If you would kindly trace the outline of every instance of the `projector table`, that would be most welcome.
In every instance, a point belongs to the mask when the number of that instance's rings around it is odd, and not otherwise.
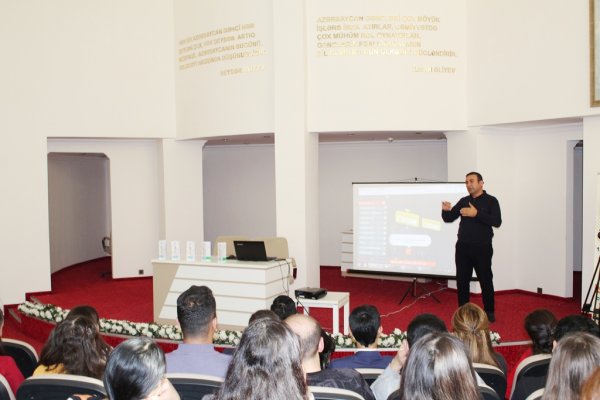
[[[344,336],[349,334],[349,292],[328,292],[327,295],[319,299],[296,298],[296,302],[303,307],[304,314],[308,314],[310,307],[323,308],[328,308],[332,309],[333,321],[333,334],[339,333],[339,309],[343,307]]]

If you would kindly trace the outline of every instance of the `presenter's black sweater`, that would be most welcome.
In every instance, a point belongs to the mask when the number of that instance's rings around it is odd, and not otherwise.
[[[469,207],[469,202],[478,210],[476,218],[462,217],[460,223],[458,233],[458,241],[463,243],[484,244],[492,244],[493,231],[492,227],[500,227],[502,222],[499,203],[497,199],[484,191],[481,195],[475,198],[469,195],[462,198],[454,205],[450,211],[442,211],[442,219],[446,222],[453,222],[459,217],[461,208]]]

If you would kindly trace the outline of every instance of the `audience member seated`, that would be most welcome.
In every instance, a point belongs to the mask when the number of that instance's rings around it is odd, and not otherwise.
[[[259,319],[266,318],[272,319],[277,321],[281,321],[280,317],[277,314],[270,310],[264,309],[260,309],[262,310],[258,310],[251,315],[249,319],[248,324],[252,324],[255,321]]]
[[[600,329],[596,323],[587,317],[578,314],[564,317],[558,321],[554,330],[552,345],[554,349],[558,341],[571,334],[578,333],[589,333],[596,337],[600,337]],[[525,400],[531,392],[531,389],[541,386],[538,377],[525,377],[520,381],[518,386],[514,390],[511,399],[516,400]]]
[[[307,382],[309,386],[321,386],[345,389],[353,391],[363,396],[365,400],[374,400],[374,397],[368,385],[361,375],[354,369],[330,369],[321,370],[319,354],[323,349],[324,345],[321,335],[321,326],[316,320],[309,316],[301,314],[295,314],[287,318],[285,322],[300,339],[300,346],[302,354],[302,364],[306,377]]]
[[[591,374],[588,378],[584,383],[582,387],[581,396],[581,400],[600,400],[600,367],[596,368],[595,372]]]
[[[297,308],[295,303],[289,296],[283,295],[279,295],[274,299],[272,304],[270,310],[277,314],[282,321],[286,319],[289,316],[297,313]]]
[[[69,320],[73,320],[79,317],[86,317],[93,321],[96,328],[97,332],[100,332],[100,320],[99,315],[97,311],[94,307],[87,305],[80,305],[71,309],[65,318],[65,319]],[[100,334],[100,340],[96,341],[99,347],[99,352],[102,354],[108,354],[112,351],[112,347],[105,342],[105,341]]]
[[[380,315],[376,307],[371,305],[362,305],[354,309],[349,316],[349,322],[350,334],[354,339],[358,349],[353,356],[335,359],[331,361],[330,368],[378,368],[383,369],[387,367],[393,357],[391,356],[382,356],[377,349],[377,343],[382,331]]]
[[[215,351],[213,343],[213,336],[217,328],[216,302],[211,290],[205,286],[192,286],[177,298],[177,317],[183,333],[183,343],[179,345],[177,349],[166,355],[167,373],[194,373],[220,377],[224,377],[231,360],[231,356]]]
[[[447,333],[447,328],[444,322],[439,318],[432,314],[420,314],[413,319],[409,324],[407,330],[407,339],[403,341],[399,350],[388,366],[378,378],[372,383],[371,388],[377,400],[387,400],[390,394],[391,394],[399,389],[401,378],[401,371],[405,363],[408,356],[409,350],[419,339],[431,333]]]
[[[87,317],[92,320],[95,324],[99,326],[100,320],[99,315],[97,311],[94,307],[87,305],[80,305],[72,308],[68,313],[66,318],[72,319],[76,317],[82,316]]]
[[[166,372],[165,355],[157,344],[151,339],[143,337],[136,337],[123,342],[116,347],[110,355],[106,365],[106,370],[103,381],[109,400],[134,400],[138,399],[167,400],[180,400],[177,392],[165,376]]]
[[[507,367],[504,357],[493,350],[489,332],[489,322],[485,311],[480,307],[472,303],[467,303],[456,310],[452,318],[452,327],[455,335],[464,343],[471,358],[472,362],[491,365],[500,368],[506,377]]]
[[[109,349],[99,333],[96,323],[87,317],[79,316],[65,319],[54,328],[41,352],[39,365],[32,375],[49,374],[67,374],[87,376],[98,379],[102,379]]]
[[[331,356],[334,352],[336,348],[336,343],[333,337],[323,329],[321,331],[321,337],[323,340],[323,350],[319,352],[319,357],[321,368],[322,370],[328,368],[331,360]]]
[[[598,324],[586,316],[575,314],[561,318],[557,323],[554,334],[554,342],[558,342],[565,336],[571,333],[580,332],[586,332],[600,338],[600,328]]]
[[[12,357],[8,355],[2,346],[1,338],[0,340],[0,374],[5,377],[6,380],[9,384],[13,394],[16,394],[17,389],[24,379],[23,375],[19,369],[15,361]],[[2,333],[4,325],[4,315],[2,310],[0,307],[0,338],[2,337]]]
[[[475,373],[464,345],[459,339],[447,333],[433,333],[427,335],[419,340],[411,347],[401,381],[399,396],[400,400],[429,399],[446,399],[479,400],[480,396]]]
[[[532,342],[531,347],[526,350],[515,364],[515,367],[510,370],[507,379],[508,386],[512,384],[514,379],[517,366],[525,359],[533,355],[542,354],[552,354],[554,333],[557,323],[556,318],[553,313],[545,309],[538,309],[528,314],[524,321],[524,327],[528,334]]]
[[[261,318],[256,320],[245,329],[222,386],[217,394],[204,396],[205,400],[269,399],[274,400],[306,400],[310,397],[302,368],[300,346],[297,336],[284,323],[268,318]]]
[[[288,295],[280,295],[275,298],[270,308],[274,313],[278,315],[281,320],[283,321],[290,316],[298,313],[295,302]],[[323,328],[321,331],[321,336],[324,342],[324,346],[323,351],[319,352],[319,356],[322,370],[329,366],[331,354],[335,351],[336,345],[334,340]]]
[[[574,333],[569,334],[558,341],[554,349],[549,368],[548,376],[543,396],[543,400],[579,400],[582,386],[585,381],[600,365],[600,339],[588,333]]]

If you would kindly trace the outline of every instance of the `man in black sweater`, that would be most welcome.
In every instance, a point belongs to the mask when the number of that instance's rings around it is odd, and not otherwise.
[[[469,302],[470,294],[470,280],[474,269],[481,285],[484,307],[490,322],[495,322],[494,288],[491,264],[493,252],[492,243],[493,231],[492,227],[500,227],[502,221],[500,208],[498,200],[483,190],[483,177],[477,172],[471,172],[466,175],[465,183],[469,195],[460,199],[457,204],[453,206],[447,201],[442,202],[442,219],[449,224],[461,216],[458,233],[455,256],[458,299],[459,306]]]

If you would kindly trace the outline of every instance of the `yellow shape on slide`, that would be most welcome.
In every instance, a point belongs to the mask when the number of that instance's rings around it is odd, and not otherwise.
[[[408,211],[397,211],[396,214],[396,222],[403,225],[414,227],[419,227],[420,217],[418,214],[412,213]]]
[[[437,231],[441,231],[441,221],[426,218],[422,218],[421,223],[422,228]]]

